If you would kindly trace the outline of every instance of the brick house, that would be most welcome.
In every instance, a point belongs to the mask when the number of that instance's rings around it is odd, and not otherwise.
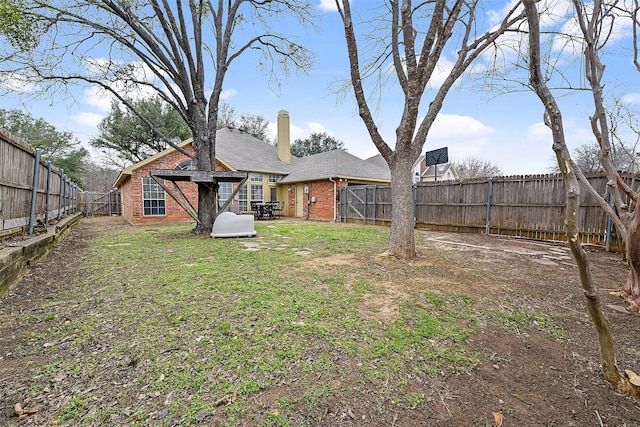
[[[245,172],[248,176],[247,182],[239,189],[228,208],[235,213],[250,213],[252,202],[278,201],[284,205],[283,215],[309,219],[332,220],[336,218],[337,204],[336,200],[337,188],[353,184],[377,184],[390,182],[390,173],[386,166],[360,159],[342,150],[335,150],[298,159],[290,154],[290,131],[289,116],[286,111],[280,111],[278,118],[278,141],[275,147],[237,129],[222,128],[216,132],[216,171]],[[169,148],[121,171],[114,185],[120,191],[123,217],[133,224],[193,221],[192,217],[149,175],[152,170],[184,170],[193,169],[191,159],[173,148]],[[176,182],[176,187],[197,211],[197,185],[190,182]],[[219,206],[229,199],[238,184],[230,182],[220,182],[219,187]],[[191,139],[178,145],[186,151],[192,152]]]

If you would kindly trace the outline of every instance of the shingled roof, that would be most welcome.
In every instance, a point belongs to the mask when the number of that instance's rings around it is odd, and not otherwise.
[[[278,157],[277,152],[277,148],[244,132],[237,129],[232,129],[224,128],[217,131],[216,138],[216,157],[237,171],[256,172],[277,174],[284,175],[290,172],[294,167],[299,159],[295,156],[291,156],[291,164],[283,163]]]
[[[380,166],[372,162],[368,162],[357,157],[343,150],[334,150],[317,154],[297,159],[295,166],[288,175],[279,182],[284,183],[289,183],[334,178],[338,178],[357,179],[379,181],[390,181],[390,174],[389,169]]]
[[[264,173],[285,175],[280,183],[289,183],[334,178],[343,178],[367,181],[390,181],[390,173],[388,167],[383,166],[376,162],[363,160],[342,150],[335,150],[300,158],[291,155],[291,163],[284,163],[279,159],[276,147],[237,129],[224,128],[217,131],[216,138],[216,158],[228,167],[235,171]],[[171,152],[174,148],[169,148],[162,152],[150,157],[123,170],[116,181],[116,186],[120,185],[126,177],[131,175],[133,171]],[[178,144],[183,148],[192,143],[190,139]]]

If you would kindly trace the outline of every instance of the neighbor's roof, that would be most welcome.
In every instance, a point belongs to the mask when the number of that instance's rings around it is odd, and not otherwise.
[[[365,161],[386,169],[390,169],[386,161],[381,154],[378,154],[366,159]]]
[[[244,132],[234,129],[223,128],[218,130],[216,134],[216,159],[234,171],[271,173],[286,176],[299,158],[291,156],[291,164],[284,163],[278,158],[277,148]],[[175,150],[171,147],[161,152],[122,170],[114,185],[118,187],[136,170],[151,163]],[[191,144],[191,138],[182,142],[177,146],[184,148]]]
[[[290,174],[278,182],[283,183],[288,183],[308,181],[335,178],[357,179],[371,181],[379,181],[390,182],[390,173],[388,168],[381,167],[373,162],[363,160],[343,150],[333,150],[331,151],[317,154],[297,159],[295,165]]]

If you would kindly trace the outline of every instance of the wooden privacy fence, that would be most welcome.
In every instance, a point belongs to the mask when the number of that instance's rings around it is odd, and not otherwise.
[[[12,136],[0,129],[0,238],[9,235],[26,231],[31,234],[38,223],[47,224],[59,220],[66,215],[77,211],[79,195],[81,191],[76,183],[72,182],[62,171],[40,156],[40,151],[35,149],[26,143]]]
[[[86,216],[105,215],[121,215],[121,210],[120,193],[115,190],[108,192],[84,192],[80,193],[79,208]]]
[[[443,230],[473,232],[524,237],[545,240],[566,240],[565,225],[565,191],[562,176],[558,174],[544,175],[495,177],[490,179],[420,183],[414,185],[414,210],[416,227]],[[352,186],[340,188],[339,197],[338,216],[340,221],[388,224],[391,219],[391,186]],[[579,217],[580,231],[584,243],[603,245],[621,250],[623,243],[617,236],[612,223],[587,190],[582,188]],[[608,197],[607,178],[602,175],[595,174],[587,176],[589,181],[599,194]],[[624,179],[632,182],[633,177],[629,176]]]

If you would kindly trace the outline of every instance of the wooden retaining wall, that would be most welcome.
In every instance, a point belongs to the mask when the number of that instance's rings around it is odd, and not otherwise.
[[[0,299],[4,298],[11,288],[33,263],[47,255],[70,230],[75,225],[80,221],[83,215],[79,213],[72,216],[69,216],[56,224],[48,227],[46,232],[38,235],[26,240],[18,241],[0,250]]]

